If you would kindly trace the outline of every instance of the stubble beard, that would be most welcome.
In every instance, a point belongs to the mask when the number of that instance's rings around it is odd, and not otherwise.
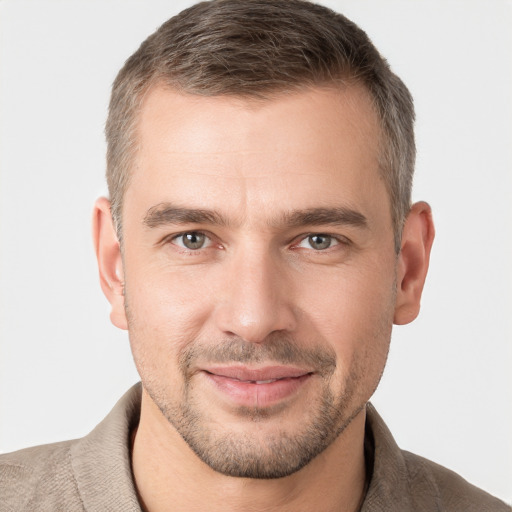
[[[281,478],[297,472],[323,451],[342,433],[352,420],[366,406],[366,399],[359,396],[361,374],[356,367],[346,378],[343,392],[337,396],[332,392],[330,384],[336,367],[336,356],[327,349],[302,349],[289,337],[276,333],[263,344],[254,344],[237,338],[205,346],[194,342],[180,355],[179,366],[182,377],[183,387],[179,400],[172,400],[168,391],[141,362],[144,358],[135,357],[144,388],[165,417],[202,461],[215,471],[233,477],[264,479]],[[234,432],[212,420],[202,406],[195,399],[192,368],[196,367],[198,359],[212,363],[232,363],[251,364],[268,361],[317,369],[315,377],[321,379],[321,390],[314,401],[308,403],[305,414],[291,432],[281,428],[271,429],[263,436],[254,435],[257,423],[264,431],[267,420],[279,424],[279,404],[276,408],[240,407],[235,411],[242,422],[251,422],[250,432]],[[135,345],[130,334],[133,350]]]
[[[273,479],[285,477],[298,471],[305,466],[332,443],[351,421],[352,417],[342,422],[345,407],[341,400],[337,403],[329,390],[325,390],[321,397],[312,404],[308,404],[310,412],[308,419],[301,419],[301,425],[296,431],[290,432],[283,429],[267,433],[263,439],[253,433],[234,433],[230,431],[221,431],[218,426],[214,430],[210,427],[198,407],[194,407],[194,401],[185,401],[180,409],[163,407],[161,411],[202,461],[215,471],[233,477],[260,479]],[[242,421],[247,422],[260,423],[265,429],[265,421],[275,421],[270,410],[254,408],[239,408],[237,412]]]

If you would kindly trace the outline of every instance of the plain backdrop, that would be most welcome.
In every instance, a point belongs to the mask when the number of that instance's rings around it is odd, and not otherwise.
[[[418,156],[414,198],[430,201],[438,231],[420,317],[409,326],[395,328],[389,362],[380,387],[373,400],[401,446],[454,469],[470,481],[511,503],[512,499],[512,281],[512,7],[511,1],[395,0],[342,0],[321,2],[347,15],[364,29],[412,91],[416,103]],[[105,192],[103,131],[110,85],[123,62],[155,28],[191,2],[146,0],[0,0],[0,452],[85,435],[102,419],[125,390],[138,379],[131,358],[126,335],[109,324],[107,303],[100,291],[90,235],[90,215],[94,199]]]

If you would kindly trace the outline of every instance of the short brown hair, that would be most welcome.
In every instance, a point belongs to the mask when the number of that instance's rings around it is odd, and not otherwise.
[[[391,70],[385,59],[381,56],[364,31],[342,15],[322,6],[301,0],[214,0],[196,4],[168,20],[153,34],[147,38],[121,69],[113,85],[106,128],[107,148],[107,179],[111,202],[111,208],[119,239],[122,240],[122,211],[123,197],[129,182],[130,170],[137,148],[136,129],[138,114],[147,91],[158,82],[183,92],[208,96],[223,95],[252,98],[267,98],[273,94],[308,87],[360,83],[369,91],[380,120],[383,136],[380,167],[390,198],[396,247],[399,251],[403,223],[409,211],[415,156],[413,100],[406,86]]]

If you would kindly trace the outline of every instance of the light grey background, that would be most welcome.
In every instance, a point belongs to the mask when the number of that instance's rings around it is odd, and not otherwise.
[[[348,0],[323,2],[347,15],[365,29],[416,97],[418,160],[414,198],[429,200],[434,210],[437,234],[421,317],[410,326],[395,328],[389,364],[374,401],[401,446],[454,469],[470,481],[509,502],[512,498],[512,171],[512,5],[511,1],[397,0]],[[0,452],[84,435],[99,422],[125,390],[138,379],[132,363],[126,334],[109,325],[107,303],[100,291],[90,236],[90,214],[94,198],[105,193],[103,129],[110,85],[118,69],[141,41],[167,18],[192,2],[186,1],[0,0]]]

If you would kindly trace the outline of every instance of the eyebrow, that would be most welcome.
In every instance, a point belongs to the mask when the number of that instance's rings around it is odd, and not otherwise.
[[[154,228],[170,224],[205,224],[220,225],[224,226],[228,224],[227,219],[215,211],[204,209],[198,209],[179,207],[174,206],[169,203],[161,203],[150,208],[147,212],[144,218],[143,223],[150,228]]]
[[[311,225],[350,226],[361,228],[368,228],[368,220],[361,212],[345,207],[319,207],[285,212],[271,220],[268,224],[274,227],[283,226],[294,228]],[[192,224],[204,224],[224,226],[232,225],[232,222],[221,214],[213,210],[189,208],[175,206],[169,203],[161,203],[150,208],[145,215],[143,222],[148,228],[155,228],[167,225]]]
[[[353,226],[360,228],[368,228],[368,222],[365,216],[361,213],[355,210],[345,207],[335,207],[333,208],[313,208],[293,211],[283,214],[282,219],[282,223],[290,227],[297,227],[309,225]]]

